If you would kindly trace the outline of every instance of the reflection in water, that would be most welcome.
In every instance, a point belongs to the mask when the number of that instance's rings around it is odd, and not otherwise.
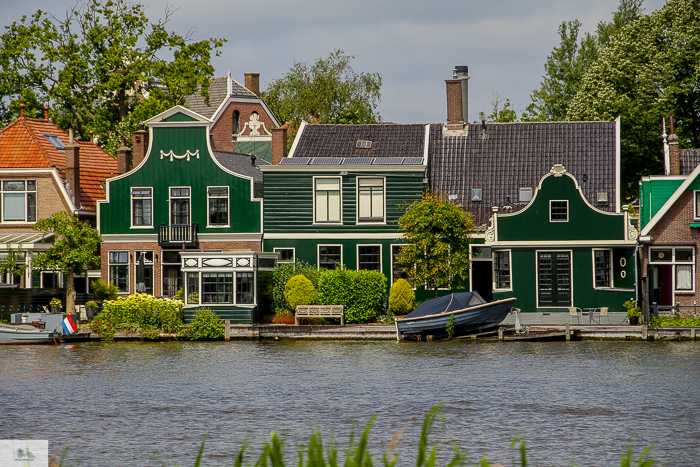
[[[280,342],[78,344],[74,346],[0,346],[0,439],[48,439],[52,448],[73,446],[68,465],[157,465],[149,456],[190,465],[205,434],[209,436],[205,453],[213,466],[225,463],[247,437],[253,446],[259,446],[273,429],[285,436],[290,462],[295,458],[294,444],[305,441],[316,427],[344,448],[355,421],[361,429],[373,413],[378,415],[371,438],[375,461],[399,429],[406,429],[398,445],[401,465],[412,465],[423,418],[432,405],[443,403],[444,422],[436,424],[434,439],[453,440],[469,451],[472,462],[483,452],[492,461],[508,463],[510,442],[519,430],[527,434],[530,459],[535,465],[569,465],[572,459],[579,465],[614,465],[632,437],[638,447],[654,443],[653,456],[668,465],[695,465],[700,451],[700,426],[696,423],[700,400],[700,344],[693,342],[669,343],[618,342],[525,343],[481,343],[461,341],[425,343],[284,341]]]

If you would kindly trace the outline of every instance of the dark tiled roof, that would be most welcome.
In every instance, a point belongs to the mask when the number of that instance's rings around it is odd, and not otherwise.
[[[211,118],[224,100],[228,98],[227,91],[227,77],[222,78],[216,78],[211,81],[209,89],[209,97],[210,105],[205,104],[205,99],[201,94],[199,90],[194,94],[185,97],[185,107],[207,118]],[[249,90],[239,83],[232,79],[232,96],[257,97],[253,92]]]
[[[484,139],[480,124],[469,124],[466,135],[460,136],[443,136],[443,124],[431,125],[428,167],[431,188],[449,195],[458,195],[457,201],[468,211],[473,213],[475,225],[482,231],[491,216],[493,206],[503,207],[510,203],[514,212],[523,208],[527,203],[519,203],[519,187],[537,188],[541,178],[549,172],[553,165],[561,164],[577,179],[590,203],[605,211],[615,211],[615,122],[598,122],[488,123],[486,133],[488,137]],[[471,202],[472,188],[482,188],[482,202]],[[607,192],[609,205],[597,205],[597,192]]]
[[[700,163],[700,149],[680,149],[679,153],[680,157],[680,175],[689,175]]]
[[[248,154],[237,153],[225,151],[212,151],[215,157],[221,165],[230,170],[239,174],[248,176],[253,178],[254,182],[254,196],[261,199],[263,195],[263,175],[259,168],[260,165],[272,165],[259,157]],[[255,157],[255,165],[251,162],[251,157]]]
[[[425,142],[425,125],[419,124],[379,124],[357,125],[331,125],[307,124],[304,128],[293,155],[295,157],[423,157]],[[358,140],[372,141],[372,148],[358,149],[356,145]]]

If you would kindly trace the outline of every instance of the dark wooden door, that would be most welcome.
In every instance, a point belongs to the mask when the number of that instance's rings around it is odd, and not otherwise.
[[[490,261],[473,261],[471,273],[472,275],[472,290],[477,292],[488,302],[492,301],[493,297],[492,289],[493,285],[492,280],[492,268],[493,263]]]
[[[571,307],[571,256],[569,252],[538,252],[538,307]]]

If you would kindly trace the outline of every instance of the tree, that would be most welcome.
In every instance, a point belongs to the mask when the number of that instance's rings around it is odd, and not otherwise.
[[[407,244],[402,248],[397,262],[413,282],[420,284],[426,284],[426,288],[433,288],[437,299],[438,288],[445,287],[453,288],[460,280],[468,276],[470,264],[469,253],[470,235],[474,227],[471,214],[464,211],[456,204],[446,199],[444,195],[426,191],[421,200],[412,202],[397,223],[402,234],[401,240]]]
[[[570,106],[567,118],[574,120],[609,120],[621,116],[622,186],[625,198],[632,198],[638,194],[638,179],[643,175],[663,172],[661,143],[662,121],[663,116],[673,115],[676,122],[676,131],[682,146],[700,147],[700,52],[700,7],[695,0],[670,0],[660,9],[647,16],[643,16],[627,26],[602,50],[598,59],[585,74],[579,91]]]
[[[59,271],[66,274],[66,307],[69,314],[73,313],[75,309],[75,296],[74,277],[83,273],[91,267],[99,267],[101,258],[95,254],[102,239],[98,231],[76,217],[71,217],[64,211],[58,211],[49,218],[41,219],[34,225],[33,230],[54,235],[53,247],[33,258],[32,266],[34,270],[46,270]]]
[[[113,133],[118,123],[127,121],[128,125],[120,130],[136,129],[139,119],[148,118],[176,104],[183,104],[185,96],[196,91],[199,85],[206,96],[214,70],[210,62],[212,52],[223,45],[224,39],[210,39],[193,43],[190,34],[183,36],[165,29],[175,9],[166,9],[165,18],[154,23],[148,21],[142,4],[129,4],[124,0],[85,0],[70,8],[63,19],[39,10],[29,18],[25,16],[18,22],[14,22],[0,38],[0,114],[3,126],[15,115],[19,101],[31,97],[52,107],[52,116],[61,127],[66,128],[71,123],[81,139],[88,140],[90,130],[101,136],[100,141],[105,142],[111,133],[117,141],[120,136]]]
[[[380,100],[381,75],[377,73],[358,73],[353,70],[351,63],[355,56],[344,54],[343,50],[335,50],[326,59],[319,57],[311,66],[304,62],[298,62],[281,78],[275,80],[260,94],[275,115],[282,121],[292,121],[295,129],[302,120],[313,120],[322,124],[366,124],[380,122],[381,118],[376,111],[377,105]]]
[[[512,110],[510,101],[506,98],[501,98],[498,93],[493,93],[491,98],[489,100],[493,111],[487,117],[484,112],[480,112],[479,116],[481,120],[485,120],[491,122],[498,122],[503,123],[510,122],[514,122],[518,120],[516,112]]]
[[[22,251],[18,251],[12,248],[9,244],[4,256],[5,256],[4,261],[0,263],[0,274],[5,275],[9,273],[16,277],[21,277],[26,272],[26,265],[19,262],[24,260]]]

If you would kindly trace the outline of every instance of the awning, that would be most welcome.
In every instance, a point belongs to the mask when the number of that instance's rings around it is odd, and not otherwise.
[[[15,233],[11,234],[0,234],[0,250],[8,249],[11,245],[13,249],[33,250],[36,249],[42,250],[49,249],[53,244],[53,240],[54,234],[34,233]]]

